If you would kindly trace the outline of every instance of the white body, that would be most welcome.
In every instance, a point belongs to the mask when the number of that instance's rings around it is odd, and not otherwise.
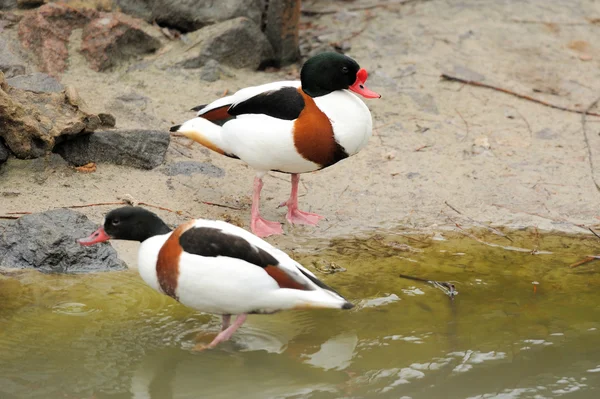
[[[200,117],[207,112],[226,105],[239,103],[261,93],[286,87],[300,87],[300,81],[284,81],[246,88],[231,95],[215,101],[198,112],[198,117],[185,122],[177,131],[186,132],[197,132],[226,152],[235,155],[259,172],[274,170],[290,173],[302,173],[314,171],[322,168],[322,166],[303,158],[295,148],[293,137],[294,120],[284,120],[260,114],[245,114],[225,123],[222,127]],[[348,90],[340,90],[313,99],[322,112],[326,114],[332,125],[335,139],[344,149],[349,156],[354,155],[366,146],[372,134],[372,120],[370,111],[361,99]]]
[[[219,229],[226,233],[242,237],[251,244],[267,252],[280,262],[280,267],[315,289],[306,291],[296,289],[280,288],[275,280],[261,267],[236,258],[224,257],[206,257],[183,252],[180,257],[178,282],[176,294],[182,304],[204,312],[217,314],[270,313],[286,309],[311,307],[320,308],[341,308],[347,301],[333,292],[320,288],[300,272],[300,269],[312,276],[315,276],[292,259],[288,255],[261,239],[243,229],[224,222],[198,219],[193,227],[206,227]],[[157,277],[156,266],[159,251],[171,233],[149,238],[141,244],[138,256],[138,266],[140,275],[149,286],[162,293]]]

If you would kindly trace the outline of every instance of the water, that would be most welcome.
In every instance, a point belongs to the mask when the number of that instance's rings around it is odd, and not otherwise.
[[[541,236],[534,232],[511,233],[514,242],[477,231],[476,235],[487,242],[554,252],[536,255],[488,246],[467,237],[438,241],[429,236],[405,236],[399,233],[362,240],[339,240],[317,254],[310,250],[319,244],[307,244],[295,256],[305,264],[329,271],[331,262],[347,271],[318,275],[358,305],[351,311],[288,312],[252,316],[230,341],[211,351],[192,353],[197,338],[207,343],[219,329],[219,318],[189,310],[148,288],[134,271],[82,276],[53,276],[24,271],[0,278],[0,398],[92,398],[96,399],[147,398],[414,398],[597,398],[600,390],[600,287],[599,260],[571,269],[568,265],[600,251],[600,240],[594,237]],[[399,274],[454,282],[459,293],[452,302],[444,292],[427,283],[398,278]]]

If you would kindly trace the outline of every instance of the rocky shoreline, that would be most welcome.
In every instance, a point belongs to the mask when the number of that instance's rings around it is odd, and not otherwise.
[[[167,133],[169,126],[190,119],[190,108],[250,85],[297,78],[302,59],[322,51],[345,51],[369,71],[369,86],[384,96],[377,102],[367,102],[374,118],[374,136],[364,151],[332,168],[305,177],[300,199],[328,217],[316,228],[286,227],[286,235],[269,239],[284,250],[295,250],[306,240],[321,240],[323,247],[334,237],[367,235],[388,229],[440,231],[475,226],[530,228],[586,234],[600,225],[594,181],[600,177],[600,137],[597,133],[597,117],[587,115],[582,129],[582,114],[565,112],[498,92],[440,79],[441,72],[497,86],[567,108],[584,109],[595,102],[599,55],[592,39],[598,35],[593,17],[598,13],[588,1],[577,1],[577,8],[558,2],[532,2],[516,17],[500,3],[482,8],[476,1],[454,4],[440,0],[375,2],[364,0],[309,1],[301,3],[269,1],[267,10],[261,0],[228,0],[208,9],[191,1],[92,1],[43,2],[0,0],[0,197],[0,215],[15,216],[12,212],[39,212],[81,204],[117,202],[124,194],[174,211],[160,214],[174,225],[193,217],[222,218],[247,228],[251,171],[238,161],[230,160]],[[272,174],[265,192],[266,218],[283,221],[283,212],[275,207],[289,194],[288,176]],[[100,222],[109,205],[79,209],[91,220]],[[550,21],[553,25],[514,22],[515,18]],[[3,220],[0,233],[9,226],[16,222]],[[134,252],[117,244],[120,254]],[[296,34],[289,23],[296,20]]]

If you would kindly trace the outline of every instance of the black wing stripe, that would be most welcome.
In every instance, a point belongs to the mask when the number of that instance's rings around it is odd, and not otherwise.
[[[305,106],[304,100],[296,88],[292,87],[285,87],[280,89],[259,94],[246,100],[231,106],[228,111],[230,115],[236,116],[244,114],[264,114],[278,119],[291,120],[297,119]]]
[[[201,110],[207,106],[209,104],[201,104],[203,105],[199,105],[190,109],[190,111],[196,111],[196,112]]]
[[[223,256],[240,259],[264,268],[278,265],[279,261],[267,252],[253,245],[241,237],[225,233],[221,230],[216,228],[200,227],[196,227],[188,230],[181,235],[179,242],[184,251],[193,254],[209,257]]]
[[[339,293],[316,278],[307,273],[303,270],[299,268],[297,269],[306,277],[319,287],[325,290],[332,292],[341,297],[343,297]]]

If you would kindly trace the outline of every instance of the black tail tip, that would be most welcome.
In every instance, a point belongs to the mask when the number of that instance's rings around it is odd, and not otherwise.
[[[342,309],[346,310],[348,309],[352,309],[355,305],[349,302],[345,302],[342,306],[341,310]]]
[[[206,107],[207,104],[203,104],[198,106],[197,106],[190,109],[190,111],[199,111]]]
[[[182,125],[174,125],[176,126],[172,126],[169,130],[171,132],[177,132],[181,126]]]

